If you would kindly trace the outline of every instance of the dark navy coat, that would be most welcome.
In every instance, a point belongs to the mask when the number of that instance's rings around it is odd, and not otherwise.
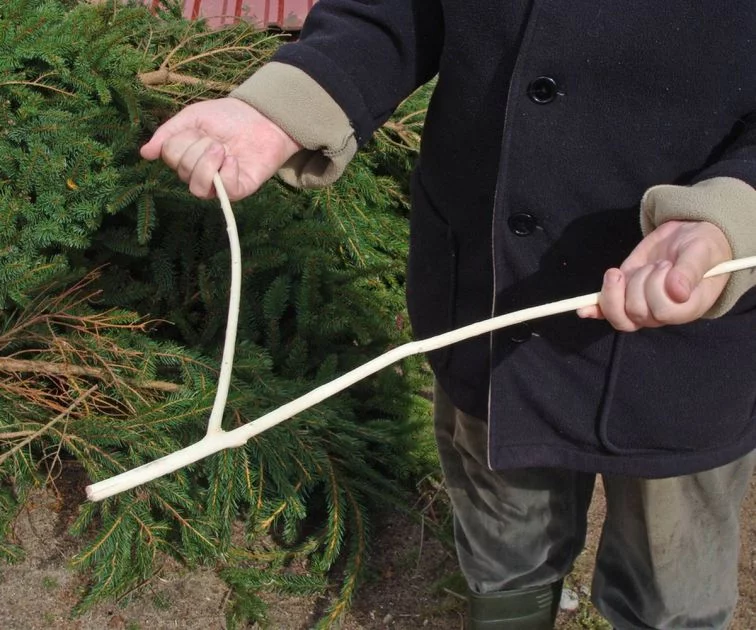
[[[310,14],[300,40],[279,50],[276,60],[298,66],[322,85],[350,117],[359,141],[364,142],[414,88],[439,73],[427,118],[420,161],[414,179],[408,301],[414,329],[421,338],[502,313],[600,289],[604,269],[620,264],[640,239],[638,202],[649,187],[662,183],[683,185],[718,176],[736,177],[756,186],[756,6],[752,0],[343,0],[321,0]],[[476,339],[430,356],[436,375],[457,406],[488,420],[492,468],[552,466],[653,477],[684,474],[722,465],[756,447],[756,290],[750,290],[724,318],[627,334],[615,332],[608,324],[564,315]]]

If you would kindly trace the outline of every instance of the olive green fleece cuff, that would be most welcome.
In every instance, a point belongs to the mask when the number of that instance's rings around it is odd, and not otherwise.
[[[645,194],[641,202],[641,227],[645,236],[662,223],[673,220],[710,222],[720,228],[729,241],[734,258],[738,258],[756,255],[756,189],[738,178],[718,177],[702,181],[692,186],[661,185],[650,188]],[[721,296],[705,317],[710,318],[718,317],[728,312],[741,296],[756,284],[756,270],[750,269],[732,274]]]
[[[265,65],[228,95],[249,104],[281,128],[292,138],[304,147],[284,164],[277,174],[288,184],[302,188],[313,188],[325,186],[337,180],[358,149],[353,128],[343,110],[317,82],[300,69],[285,63],[272,62]]]

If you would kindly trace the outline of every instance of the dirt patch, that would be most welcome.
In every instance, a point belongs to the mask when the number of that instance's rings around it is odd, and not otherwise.
[[[0,599],[3,603],[0,625],[4,630],[133,630],[154,629],[219,630],[225,628],[224,610],[231,592],[212,569],[189,570],[172,561],[166,561],[150,582],[119,602],[103,603],[80,618],[72,618],[70,612],[82,589],[82,580],[68,569],[67,564],[78,548],[78,543],[66,535],[63,525],[70,513],[61,507],[52,493],[37,493],[16,520],[14,529],[15,537],[28,553],[21,564],[0,566]],[[463,604],[459,597],[463,588],[447,578],[455,573],[456,565],[452,552],[429,534],[429,528],[401,516],[387,518],[373,547],[370,575],[355,599],[353,608],[343,626],[344,630],[415,629],[460,630],[463,626]],[[740,602],[732,630],[753,630],[756,626],[756,481],[753,481],[742,511],[742,551],[740,561]],[[581,609],[575,613],[562,613],[557,627],[561,630],[573,630],[604,627],[587,604],[592,563],[603,513],[603,497],[599,489],[591,509],[587,547],[568,582],[581,598]],[[284,630],[307,630],[324,603],[321,599],[265,596],[270,605],[271,628]]]

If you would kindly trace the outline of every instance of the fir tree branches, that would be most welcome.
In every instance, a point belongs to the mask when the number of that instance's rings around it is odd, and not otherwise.
[[[80,466],[92,482],[155,459],[200,438],[213,398],[226,313],[229,261],[223,220],[214,204],[197,201],[167,168],[138,159],[138,145],[160,121],[188,101],[218,95],[245,78],[271,54],[280,39],[242,24],[216,33],[182,19],[176,4],[155,16],[143,7],[111,3],[93,6],[73,2],[10,0],[0,10],[0,440],[0,556],[12,561],[23,553],[5,538],[30,489]],[[237,623],[264,618],[263,589],[328,594],[332,601],[322,625],[334,624],[347,608],[366,565],[375,505],[404,509],[404,484],[432,460],[432,446],[417,433],[428,417],[428,401],[416,393],[428,383],[423,362],[412,358],[239,448],[98,505],[83,504],[72,531],[87,542],[73,562],[91,577],[79,612],[101,597],[125,597],[154,574],[160,554],[169,554],[187,563],[216,562],[234,591],[228,619]],[[402,285],[407,245],[407,173],[412,165],[425,94],[405,103],[395,122],[379,132],[342,181],[328,191],[295,192],[274,181],[235,208],[242,238],[244,288],[236,365],[224,424],[228,429],[246,423],[408,338]]]

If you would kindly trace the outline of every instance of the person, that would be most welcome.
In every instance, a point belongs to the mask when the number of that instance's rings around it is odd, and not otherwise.
[[[675,0],[633,3],[599,0],[321,0],[313,7],[298,41],[284,45],[269,62],[226,98],[191,105],[161,126],[141,151],[145,159],[163,158],[199,198],[213,197],[212,175],[218,171],[233,200],[252,194],[274,173],[295,186],[323,186],[337,179],[356,152],[413,89],[437,76],[426,119],[419,162],[413,176],[407,297],[414,333],[423,338],[491,316],[601,288],[599,305],[471,340],[428,355],[436,377],[435,422],[440,457],[453,507],[457,556],[469,586],[469,628],[551,629],[562,582],[584,543],[587,510],[597,474],[602,476],[608,507],[595,568],[591,599],[615,629],[726,628],[731,621],[737,598],[738,512],[754,468],[756,439],[756,274],[747,271],[703,280],[704,273],[722,260],[756,254],[756,18],[751,1]]]

